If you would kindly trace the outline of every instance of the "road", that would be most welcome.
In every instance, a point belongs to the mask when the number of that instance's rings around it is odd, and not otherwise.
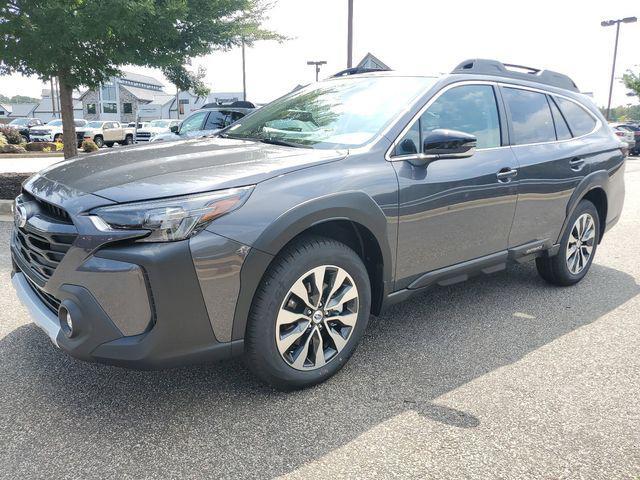
[[[58,351],[30,321],[9,285],[8,224],[0,224],[0,477],[9,478],[291,478],[533,478],[639,479],[640,473],[640,250],[636,244],[640,229],[640,160],[627,162],[627,198],[622,220],[604,239],[591,271],[582,283],[570,288],[556,288],[542,283],[531,264],[511,267],[506,272],[435,290],[397,306],[371,322],[362,345],[342,372],[325,384],[297,393],[278,393],[258,383],[239,361],[156,372],[141,372],[79,362]]]

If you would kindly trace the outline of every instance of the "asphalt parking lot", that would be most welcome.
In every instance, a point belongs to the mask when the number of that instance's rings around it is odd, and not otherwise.
[[[589,275],[577,287],[557,288],[544,284],[531,264],[513,267],[502,273],[429,292],[374,318],[361,346],[342,372],[325,384],[303,392],[279,393],[259,384],[238,361],[157,372],[141,372],[79,362],[58,351],[31,322],[10,286],[8,244],[10,223],[0,223],[0,478],[270,478],[280,476],[291,478],[558,478],[640,479],[640,247],[640,159],[627,162],[627,196],[622,221],[605,237]]]

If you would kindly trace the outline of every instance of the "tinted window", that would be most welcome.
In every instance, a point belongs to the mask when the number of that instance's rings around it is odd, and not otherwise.
[[[551,109],[557,136],[557,140],[563,140],[568,139],[572,137],[571,133],[565,120],[553,99],[549,97],[548,98]]]
[[[460,131],[471,134],[477,137],[477,148],[487,148],[500,146],[500,126],[497,106],[493,89],[490,85],[467,85],[450,89],[437,98],[421,117],[420,122],[423,139],[425,134],[436,129],[448,129]]]
[[[531,91],[509,88],[504,88],[504,99],[507,104],[511,114],[513,133],[513,143],[518,144],[524,144],[555,141],[556,137],[550,108],[545,95],[541,93]]]
[[[199,112],[184,120],[180,129],[180,133],[183,134],[188,132],[202,130],[202,126],[204,119],[208,112]]]
[[[575,136],[581,136],[591,132],[594,129],[596,120],[581,107],[572,101],[557,97],[555,98],[574,135]]]
[[[219,111],[211,111],[204,126],[204,130],[214,130],[221,129],[227,126],[232,122],[230,117],[229,112]]]

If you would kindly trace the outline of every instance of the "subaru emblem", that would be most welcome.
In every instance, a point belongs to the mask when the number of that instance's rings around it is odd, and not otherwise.
[[[16,203],[14,207],[14,221],[15,225],[19,228],[25,228],[28,218],[27,209],[22,205]]]

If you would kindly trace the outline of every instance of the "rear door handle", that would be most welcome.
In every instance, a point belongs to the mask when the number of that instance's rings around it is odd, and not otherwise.
[[[575,158],[574,158],[569,161],[570,167],[573,171],[578,171],[582,169],[585,163],[585,160],[581,158],[577,157]]]
[[[505,183],[509,182],[510,180],[516,176],[518,172],[517,169],[506,168],[502,168],[496,175],[498,179],[498,181]]]

